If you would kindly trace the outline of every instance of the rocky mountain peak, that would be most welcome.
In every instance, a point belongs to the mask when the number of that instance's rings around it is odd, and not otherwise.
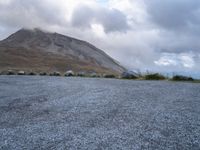
[[[47,56],[52,57],[56,56],[56,60],[60,57],[65,60],[62,63],[70,61],[70,64],[61,65],[61,66],[71,69],[84,71],[84,66],[88,70],[94,70],[94,72],[99,72],[96,70],[101,70],[102,73],[107,70],[111,72],[120,73],[124,71],[125,69],[103,51],[97,48],[93,45],[87,42],[74,38],[57,33],[47,32],[39,28],[29,29],[21,29],[4,40],[0,42],[0,50],[2,54],[5,49],[11,53],[11,51],[14,51],[19,55],[25,56],[21,54],[22,52],[31,57],[36,53],[37,57],[39,57],[44,63]],[[55,65],[58,62],[51,62],[51,64]],[[57,67],[53,67],[59,71],[61,69],[57,69]],[[33,57],[29,60],[32,61]],[[77,65],[71,65],[75,63]],[[5,62],[0,62],[3,64]],[[61,63],[60,61],[59,59],[59,63]],[[22,57],[19,58],[22,59]],[[37,64],[37,62],[34,63]],[[87,68],[86,66],[87,63]]]

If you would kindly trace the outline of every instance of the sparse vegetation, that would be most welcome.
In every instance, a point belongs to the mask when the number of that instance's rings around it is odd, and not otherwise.
[[[107,74],[102,77],[106,78],[116,78],[116,76],[112,74]]]
[[[143,74],[139,75],[137,73],[131,72],[125,72],[120,76],[119,77],[113,74],[107,74],[101,75],[94,72],[90,74],[86,74],[85,72],[81,72],[75,73],[72,71],[70,70],[63,74],[59,73],[61,72],[55,71],[49,74],[51,76],[72,76],[83,77],[100,78],[116,78],[127,79],[148,80],[163,80],[180,81],[189,81],[195,83],[200,83],[200,80],[198,80],[188,76],[178,75],[174,75],[174,76],[170,78],[163,75],[159,73],[149,73],[142,75]],[[0,75],[37,75],[37,73],[32,71],[27,73],[26,72],[22,70],[17,72],[18,71],[10,70],[6,70],[8,71],[4,71],[0,72]],[[40,76],[44,76],[49,75],[45,72],[40,72],[39,74]]]
[[[90,77],[95,78],[99,78],[101,76],[96,73],[92,73],[91,72]]]
[[[195,81],[191,81],[194,83],[200,83],[200,80],[193,80]]]
[[[144,79],[147,80],[165,80],[166,78],[166,77],[158,73],[153,73],[155,74],[150,74],[144,75]]]
[[[6,74],[9,75],[15,75],[15,72],[12,70],[8,70]]]
[[[54,73],[50,73],[50,76],[61,76],[60,72],[52,72]]]
[[[193,81],[195,80],[191,77],[184,76],[180,75],[176,75],[174,76],[173,76],[172,80],[175,81]]]
[[[85,77],[87,75],[83,72],[80,72],[76,74],[76,76],[81,77]]]

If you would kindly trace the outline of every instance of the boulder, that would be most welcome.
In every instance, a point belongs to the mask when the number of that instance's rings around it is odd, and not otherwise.
[[[61,75],[59,71],[58,73],[57,71],[53,73],[53,76],[60,76]]]
[[[63,75],[68,76],[74,76],[75,75],[73,71],[71,70],[68,71]]]
[[[18,71],[18,75],[25,75],[25,71]]]
[[[138,78],[138,74],[134,73],[136,72],[130,71],[125,71],[127,72],[123,72],[121,76],[121,78],[126,79],[134,79]]]
[[[7,75],[15,75],[15,72],[12,70],[8,70]]]

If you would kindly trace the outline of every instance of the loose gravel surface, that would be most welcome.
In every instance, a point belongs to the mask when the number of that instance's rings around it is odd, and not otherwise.
[[[104,149],[111,150],[122,149],[126,150],[145,149],[160,150],[165,149],[196,150],[200,150],[200,84],[160,81],[132,81],[128,80],[81,78],[48,77],[32,76],[0,76],[0,149],[16,150],[27,149],[33,150],[38,149],[45,149],[75,150],[79,149],[98,150]]]

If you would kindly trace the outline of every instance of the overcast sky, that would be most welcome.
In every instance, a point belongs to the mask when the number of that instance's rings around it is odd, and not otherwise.
[[[164,72],[184,72],[190,75],[197,74],[200,72],[200,0],[0,0],[0,41],[12,33],[23,27],[26,28],[32,28],[39,27],[43,29],[75,37],[90,42],[106,52],[127,68],[135,70],[135,69]]]

